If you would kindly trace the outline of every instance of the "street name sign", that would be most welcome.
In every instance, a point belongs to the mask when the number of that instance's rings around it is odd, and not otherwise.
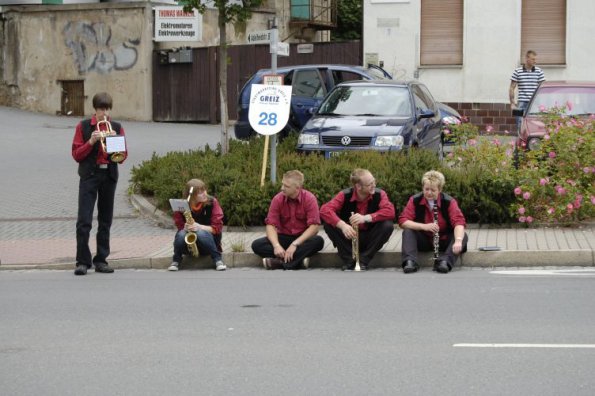
[[[258,133],[264,135],[274,135],[283,129],[286,125],[289,118],[292,86],[275,85],[253,84],[251,88],[251,93],[249,111],[249,121],[252,128]]]
[[[270,49],[270,53],[272,54],[276,54],[279,56],[289,56],[290,48],[289,44],[288,43],[278,42],[277,45],[276,50],[274,47],[272,43],[271,42]]]
[[[264,31],[260,31],[252,32],[248,33],[247,40],[249,44],[265,44],[270,43],[270,42],[272,38],[272,31],[270,30],[266,30]]]

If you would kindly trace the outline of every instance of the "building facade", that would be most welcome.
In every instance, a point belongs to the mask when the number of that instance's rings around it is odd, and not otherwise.
[[[450,104],[469,117],[473,123],[485,126],[493,126],[495,131],[514,130],[514,120],[510,115],[508,92],[512,70],[523,62],[525,52],[530,49],[537,52],[537,63],[544,71],[547,80],[595,80],[593,69],[594,54],[589,45],[595,35],[595,3],[591,0],[498,0],[492,1],[470,0],[364,0],[363,52],[365,62],[380,63],[397,78],[416,78],[425,83],[437,99]]]
[[[91,98],[97,92],[106,91],[112,94],[115,105],[113,115],[121,119],[151,120],[153,112],[153,56],[155,51],[185,48],[199,48],[219,45],[218,12],[210,8],[200,17],[201,29],[198,41],[154,41],[154,9],[158,6],[175,6],[175,2],[123,1],[103,2],[88,0],[0,0],[0,104],[49,114],[83,115],[92,113]],[[308,25],[290,26],[293,3],[289,0],[267,0],[246,24],[235,26],[227,25],[227,41],[229,45],[246,44],[249,32],[267,30],[276,16],[280,37],[287,42],[297,42],[320,39],[322,33],[308,29]],[[74,4],[62,4],[67,1]]]

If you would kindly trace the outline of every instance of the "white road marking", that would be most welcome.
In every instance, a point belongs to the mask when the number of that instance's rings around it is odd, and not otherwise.
[[[493,343],[460,343],[458,344],[453,344],[453,347],[480,348],[585,348],[583,349],[595,348],[595,344],[524,344],[520,343],[516,344],[512,343],[499,343],[501,344]]]
[[[579,268],[575,269],[561,269],[539,270],[535,269],[521,270],[500,270],[490,271],[491,274],[500,275],[520,275],[543,276],[595,276],[595,269],[587,268]]]

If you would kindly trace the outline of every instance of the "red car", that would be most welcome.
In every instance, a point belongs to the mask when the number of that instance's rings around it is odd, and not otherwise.
[[[540,117],[546,111],[553,107],[560,107],[567,106],[565,115],[576,117],[589,117],[595,114],[595,82],[563,81],[546,81],[539,86],[526,109],[517,109],[513,110],[513,115],[523,117],[517,140],[517,147],[521,147],[528,151],[537,148],[545,134],[545,126]]]

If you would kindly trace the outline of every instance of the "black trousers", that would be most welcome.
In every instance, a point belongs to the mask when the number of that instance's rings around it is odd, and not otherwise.
[[[110,230],[113,218],[114,200],[117,182],[111,178],[108,169],[97,169],[94,174],[89,177],[79,181],[78,209],[78,217],[76,225],[76,238],[77,242],[76,265],[82,264],[88,267],[96,263],[107,263],[106,260],[110,253]],[[96,236],[97,249],[96,254],[92,259],[89,243],[90,232],[92,228],[93,214],[96,201],[98,212],[98,228]]]
[[[426,235],[424,231],[417,231],[409,229],[403,229],[402,240],[402,264],[407,260],[411,260],[417,262],[417,255],[418,251],[434,251],[433,240]],[[454,241],[454,234],[452,231],[445,240],[440,240],[439,247],[439,252],[438,261],[447,261],[451,268],[453,267],[456,262],[457,256],[453,253],[452,248]],[[467,245],[468,237],[465,232],[462,244],[463,248],[461,254],[467,251]]]
[[[389,239],[394,229],[393,221],[388,220],[380,222],[368,224],[368,230],[359,230],[359,240],[360,264],[368,266],[376,253],[380,250]],[[346,238],[340,229],[323,222],[324,229],[328,236],[338,250],[338,254],[345,266],[351,266],[355,263],[352,257],[352,241]]]
[[[293,260],[284,264],[284,269],[298,269],[303,259],[311,256],[322,250],[324,244],[324,240],[320,235],[316,235],[308,239],[298,246],[293,256]],[[252,244],[252,249],[254,253],[264,258],[272,258],[276,257],[274,253],[274,248],[267,236],[254,240]],[[279,243],[285,250],[300,236],[298,235],[294,236],[283,234],[278,234]]]

